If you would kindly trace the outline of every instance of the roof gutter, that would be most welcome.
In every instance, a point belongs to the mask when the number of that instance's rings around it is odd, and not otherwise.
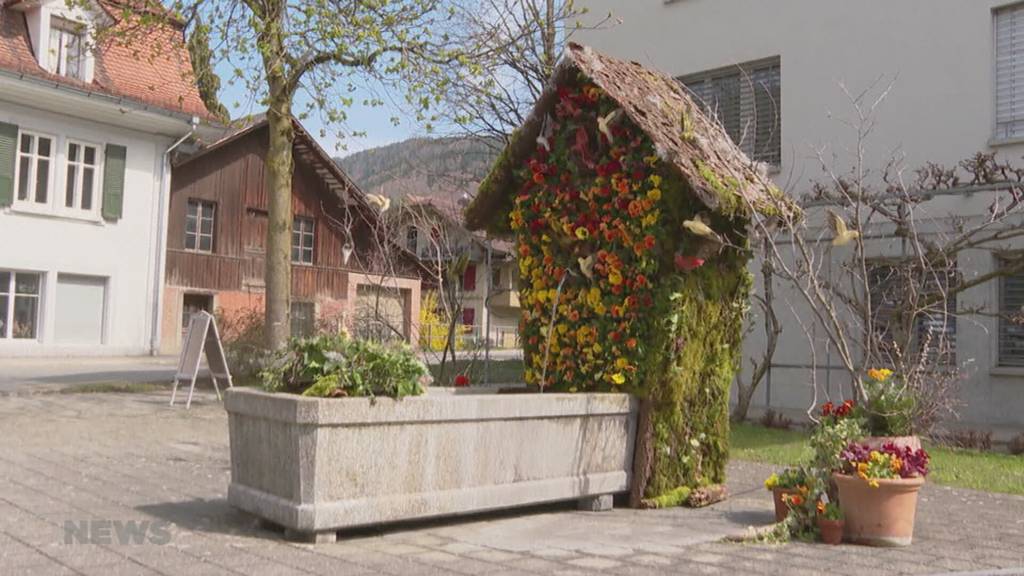
[[[74,97],[84,98],[95,102],[146,115],[152,115],[163,119],[191,124],[196,117],[190,114],[171,110],[157,106],[146,104],[140,101],[77,87],[52,80],[42,78],[23,72],[0,69],[0,82],[7,80],[21,82],[42,89],[58,91]]]

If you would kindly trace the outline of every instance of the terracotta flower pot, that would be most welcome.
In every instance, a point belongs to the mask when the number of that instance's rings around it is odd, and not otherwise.
[[[845,534],[848,541],[876,546],[909,546],[912,541],[918,493],[925,480],[921,477],[902,479],[878,479],[878,487],[873,487],[865,480],[854,476],[835,473],[833,477],[838,487],[839,501],[845,520]]]
[[[923,448],[919,437],[914,435],[910,436],[871,436],[864,439],[863,444],[867,445],[870,449],[877,450],[881,449],[884,444],[891,443],[900,448],[908,447],[914,451]]]
[[[829,520],[819,516],[817,522],[820,531],[822,543],[831,545],[836,545],[842,542],[844,530],[844,520]]]
[[[788,506],[782,499],[782,495],[792,495],[800,493],[795,489],[777,487],[772,489],[774,503],[775,517],[776,522],[782,522],[788,516],[789,510]]]

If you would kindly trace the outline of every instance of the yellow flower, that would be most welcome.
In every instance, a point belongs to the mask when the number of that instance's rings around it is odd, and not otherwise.
[[[893,373],[890,369],[870,369],[867,373],[869,377],[876,381],[883,381],[889,378]]]
[[[582,227],[578,227],[575,231],[576,237],[581,240],[586,240],[589,236],[589,232],[586,228]]]
[[[560,335],[564,335],[568,330],[568,326],[563,323],[561,323],[557,325],[557,330]]]
[[[875,479],[870,479],[868,482],[869,486],[873,488],[878,488],[879,486],[879,482]]]
[[[772,473],[764,482],[765,489],[771,490],[777,486],[779,482],[779,478],[776,473]]]
[[[662,179],[659,175],[655,174],[652,174],[648,179],[655,188],[659,187],[662,181]]]
[[[620,373],[616,373],[611,376],[611,378],[614,384],[619,385],[623,384],[626,380],[624,375]]]
[[[591,287],[587,294],[587,302],[590,307],[596,310],[601,304],[601,294],[600,290],[596,287]]]
[[[662,193],[659,188],[653,188],[647,192],[647,197],[653,201],[657,201],[661,199]]]
[[[658,210],[653,210],[642,217],[641,222],[642,226],[646,228],[651,226],[655,224],[660,214]]]
[[[659,157],[656,155],[650,155],[652,156],[647,156],[643,158],[645,164],[649,165],[650,166],[654,166],[659,161]]]
[[[621,274],[618,270],[612,270],[609,274],[608,279],[609,283],[613,285],[613,286],[621,284],[623,282],[623,278]]]
[[[620,370],[623,370],[627,368],[629,364],[625,358],[620,357],[615,360],[615,367]]]

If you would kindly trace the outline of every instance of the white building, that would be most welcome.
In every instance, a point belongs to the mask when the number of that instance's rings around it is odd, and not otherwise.
[[[981,150],[1020,162],[1024,144],[1024,3],[1001,0],[861,0],[651,0],[647,1],[587,0],[583,3],[595,17],[612,13],[622,22],[599,30],[579,32],[572,39],[621,58],[632,59],[680,78],[698,95],[714,102],[726,127],[751,157],[776,165],[776,182],[795,194],[808,191],[811,181],[824,177],[818,155],[852,164],[856,141],[847,123],[855,113],[850,99],[866,91],[865,103],[892,87],[884,101],[872,114],[874,124],[865,149],[865,163],[877,170],[895,154],[905,156],[904,165],[913,169],[931,161],[949,166]],[[1024,429],[1024,332],[992,316],[979,316],[957,325],[957,356],[971,361],[959,425],[1004,433]],[[770,385],[762,384],[754,405],[801,414],[811,402],[808,344],[791,318],[772,367]],[[992,314],[1018,311],[1023,302],[1018,291],[1024,276],[989,283],[963,293],[962,306],[982,306]],[[992,199],[984,194],[941,198],[929,206],[934,213],[981,215]],[[962,256],[957,268],[967,276],[993,270],[996,254],[981,253]],[[830,381],[833,394],[844,385],[839,372],[820,372],[818,382]],[[761,348],[756,337],[748,342],[748,354]]]
[[[158,318],[163,283],[166,209],[169,179],[168,155],[172,146],[193,133],[194,125],[211,117],[197,93],[181,29],[173,25],[133,41],[131,48],[112,43],[93,49],[93,31],[115,22],[116,13],[97,3],[93,9],[71,8],[62,0],[12,1],[0,8],[0,356],[49,355],[146,354],[159,346]],[[146,49],[159,45],[165,49],[151,59]]]
[[[447,266],[449,258],[467,257],[466,267],[457,287],[464,338],[473,346],[482,346],[486,339],[495,348],[518,348],[520,306],[517,282],[519,271],[512,253],[514,247],[507,241],[491,239],[468,231],[462,223],[461,206],[443,199],[407,195],[403,200],[403,220],[398,229],[408,251],[416,255],[428,270],[437,270],[439,266]],[[421,340],[431,342],[429,331],[433,328],[420,326]]]

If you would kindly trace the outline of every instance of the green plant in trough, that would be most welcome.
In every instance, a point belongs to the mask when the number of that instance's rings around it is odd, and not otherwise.
[[[261,375],[264,388],[273,392],[293,392],[315,397],[386,396],[395,398],[423,394],[423,383],[430,378],[427,368],[406,344],[383,344],[351,338],[342,334],[291,340],[287,348],[273,356]]]

